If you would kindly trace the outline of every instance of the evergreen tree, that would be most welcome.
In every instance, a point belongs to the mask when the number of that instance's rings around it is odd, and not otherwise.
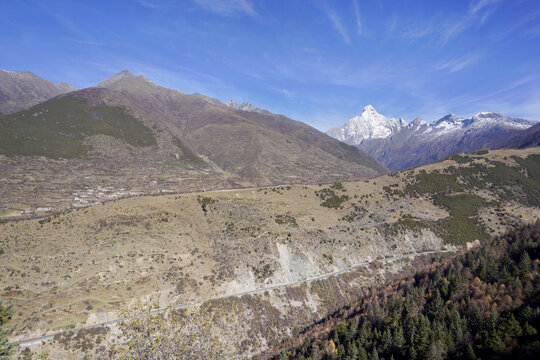
[[[507,336],[514,337],[518,337],[522,335],[522,331],[521,327],[519,323],[515,318],[513,314],[512,314],[508,320],[506,322],[504,328],[504,335]]]
[[[530,272],[531,268],[531,260],[527,252],[528,251],[523,251],[522,255],[521,255],[518,267],[520,271],[522,276],[527,274]]]
[[[444,304],[443,300],[440,293],[438,289],[436,289],[433,297],[431,301],[430,306],[429,313],[432,319],[437,319],[441,317],[442,315],[442,311]]]
[[[356,359],[361,360],[368,360],[368,355],[364,347],[360,347],[359,349],[358,358]]]
[[[536,335],[538,334],[538,331],[527,322],[526,321],[523,327],[523,335],[527,336]]]
[[[466,360],[476,360],[476,358],[477,358],[473,348],[471,344],[470,343],[467,347],[466,356],[465,355]]]
[[[422,270],[410,278],[397,281],[378,293],[374,290],[352,308],[341,314],[337,319],[345,319],[322,337],[315,348],[326,354],[326,358],[333,358],[334,352],[329,350],[327,344],[335,343],[335,354],[341,359],[373,359],[382,356],[386,359],[443,359],[447,358],[476,359],[476,353],[483,358],[502,358],[509,357],[536,358],[540,353],[540,326],[540,278],[539,273],[540,221],[528,232],[520,230],[492,241],[484,248],[473,250],[465,256],[459,256],[433,271]],[[311,343],[306,339],[296,353],[308,354]],[[312,360],[319,360],[322,356],[311,356]]]
[[[8,345],[8,336],[13,332],[14,328],[8,328],[7,324],[12,318],[14,314],[14,310],[12,304],[4,304],[4,302],[0,300],[0,359],[6,359],[10,358],[13,353],[15,349],[16,345],[12,344]]]
[[[379,360],[379,355],[377,350],[375,346],[374,346],[371,353],[370,354],[368,358],[368,360]]]

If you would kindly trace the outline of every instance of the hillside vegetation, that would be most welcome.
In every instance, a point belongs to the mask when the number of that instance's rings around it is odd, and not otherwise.
[[[487,238],[489,234],[484,223],[479,220],[479,210],[486,207],[498,208],[502,202],[512,201],[519,202],[525,205],[538,208],[540,204],[540,155],[532,154],[525,158],[514,156],[509,157],[515,162],[515,166],[509,166],[503,161],[494,161],[466,155],[454,155],[448,158],[462,166],[450,166],[443,169],[429,172],[422,170],[415,173],[406,171],[407,182],[401,191],[386,186],[385,190],[388,195],[407,196],[411,198],[431,198],[434,204],[447,210],[451,216],[435,221],[428,222],[407,217],[401,219],[397,222],[412,228],[429,228],[448,242],[455,243],[464,243],[472,238],[482,240]],[[492,200],[488,200],[478,194],[484,191],[490,191]]]
[[[496,237],[479,248],[446,262],[435,264],[411,277],[394,281],[382,288],[373,288],[369,294],[317,326],[306,330],[304,335],[287,343],[274,358],[279,359],[391,359],[475,359],[479,358],[500,359],[537,359],[540,353],[540,221],[532,225],[517,228],[500,237]]]
[[[156,140],[151,130],[137,119],[126,113],[125,109],[118,107],[96,106],[89,106],[85,99],[75,97],[65,96],[49,100],[24,111],[9,115],[0,118],[0,153],[9,156],[21,155],[32,156],[42,156],[52,158],[71,158],[83,156],[89,149],[83,142],[86,137],[94,135],[107,135],[123,140],[128,144],[134,146],[147,146],[156,145]]]

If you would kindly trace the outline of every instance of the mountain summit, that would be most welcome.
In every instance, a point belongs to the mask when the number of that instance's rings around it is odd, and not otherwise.
[[[506,117],[500,114],[492,112],[481,112],[468,118],[463,118],[453,114],[449,114],[429,124],[419,117],[408,124],[401,119],[390,119],[376,112],[372,106],[368,105],[364,109],[362,114],[347,121],[342,127],[330,129],[327,134],[363,150],[380,161],[392,170],[399,170],[439,160],[454,153],[469,152],[483,148],[493,149],[502,147],[506,140],[518,133],[531,127],[536,122],[519,118]]]
[[[406,123],[401,119],[387,118],[376,111],[372,105],[365,106],[361,115],[351,118],[340,128],[333,128],[328,131],[327,134],[337,139],[356,146],[366,139],[372,139],[385,138],[398,129],[406,125]]]
[[[132,73],[127,70],[124,70],[102,81],[95,86],[98,87],[109,87],[113,84],[124,79],[134,78],[135,77]]]
[[[44,79],[30,72],[13,72],[0,69],[0,115],[4,114],[8,114],[25,109],[59,95],[76,90],[74,86],[64,83],[54,83]]]

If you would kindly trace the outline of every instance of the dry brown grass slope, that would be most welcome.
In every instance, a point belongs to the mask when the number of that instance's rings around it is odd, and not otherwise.
[[[140,76],[134,76],[127,72],[123,72],[98,85],[119,91],[131,98],[140,106],[132,111],[141,111],[145,116],[163,124],[197,153],[204,155],[225,170],[240,174],[245,180],[257,185],[297,182],[314,175],[314,181],[333,181],[340,179],[368,178],[385,172],[385,168],[376,161],[354,148],[333,139],[306,124],[280,116],[233,110],[215,99],[199,95],[188,95],[158,86]],[[267,173],[261,173],[264,168]]]

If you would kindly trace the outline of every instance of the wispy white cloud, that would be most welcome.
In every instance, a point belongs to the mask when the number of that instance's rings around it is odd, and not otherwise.
[[[475,25],[482,25],[494,11],[493,6],[501,2],[503,0],[470,0],[467,12],[458,20],[446,26],[442,33],[441,44],[445,45],[451,38]]]
[[[474,15],[478,13],[485,8],[489,6],[502,1],[503,0],[472,0],[469,4],[469,13]]]
[[[137,3],[142,6],[145,7],[154,9],[162,7],[162,6],[148,0],[137,0]]]
[[[479,95],[474,96],[470,94],[463,94],[459,96],[449,100],[449,101],[454,103],[463,105],[474,104],[480,104],[484,103],[500,101],[501,98],[509,99],[510,98],[509,94],[513,93],[514,90],[537,84],[540,79],[539,75],[528,75],[511,82],[493,91]],[[537,98],[536,101],[540,103],[540,98]],[[518,97],[522,97],[521,95]]]
[[[297,95],[293,92],[289,90],[283,88],[279,88],[275,87],[274,88],[270,88],[274,91],[283,95],[288,98],[292,98],[296,96]]]
[[[358,0],[354,0],[353,2],[355,11],[355,18],[357,26],[357,33],[360,37],[362,35],[363,31],[363,25],[361,20],[359,7],[357,1]]]
[[[438,119],[445,114],[451,113],[455,113],[461,116],[469,116],[482,111],[497,112],[508,116],[521,117],[533,120],[540,120],[540,89],[537,85],[540,79],[538,75],[527,75],[492,91],[479,94],[469,91],[453,97],[444,97],[436,95],[432,93],[426,93],[423,99],[423,106],[418,109],[423,118],[429,121]]]
[[[446,62],[437,65],[434,67],[438,70],[446,70],[451,73],[453,73],[464,69],[467,67],[472,65],[478,61],[483,55],[480,53],[470,53],[462,57],[456,58]]]
[[[349,44],[351,43],[351,39],[349,34],[346,30],[341,21],[341,20],[335,11],[329,7],[327,7],[326,12],[326,14],[332,22],[335,28],[341,36],[346,43]]]
[[[244,14],[252,17],[256,17],[259,15],[254,8],[252,3],[248,0],[194,0],[197,4],[208,10],[219,14],[225,16],[231,16],[239,14]]]

